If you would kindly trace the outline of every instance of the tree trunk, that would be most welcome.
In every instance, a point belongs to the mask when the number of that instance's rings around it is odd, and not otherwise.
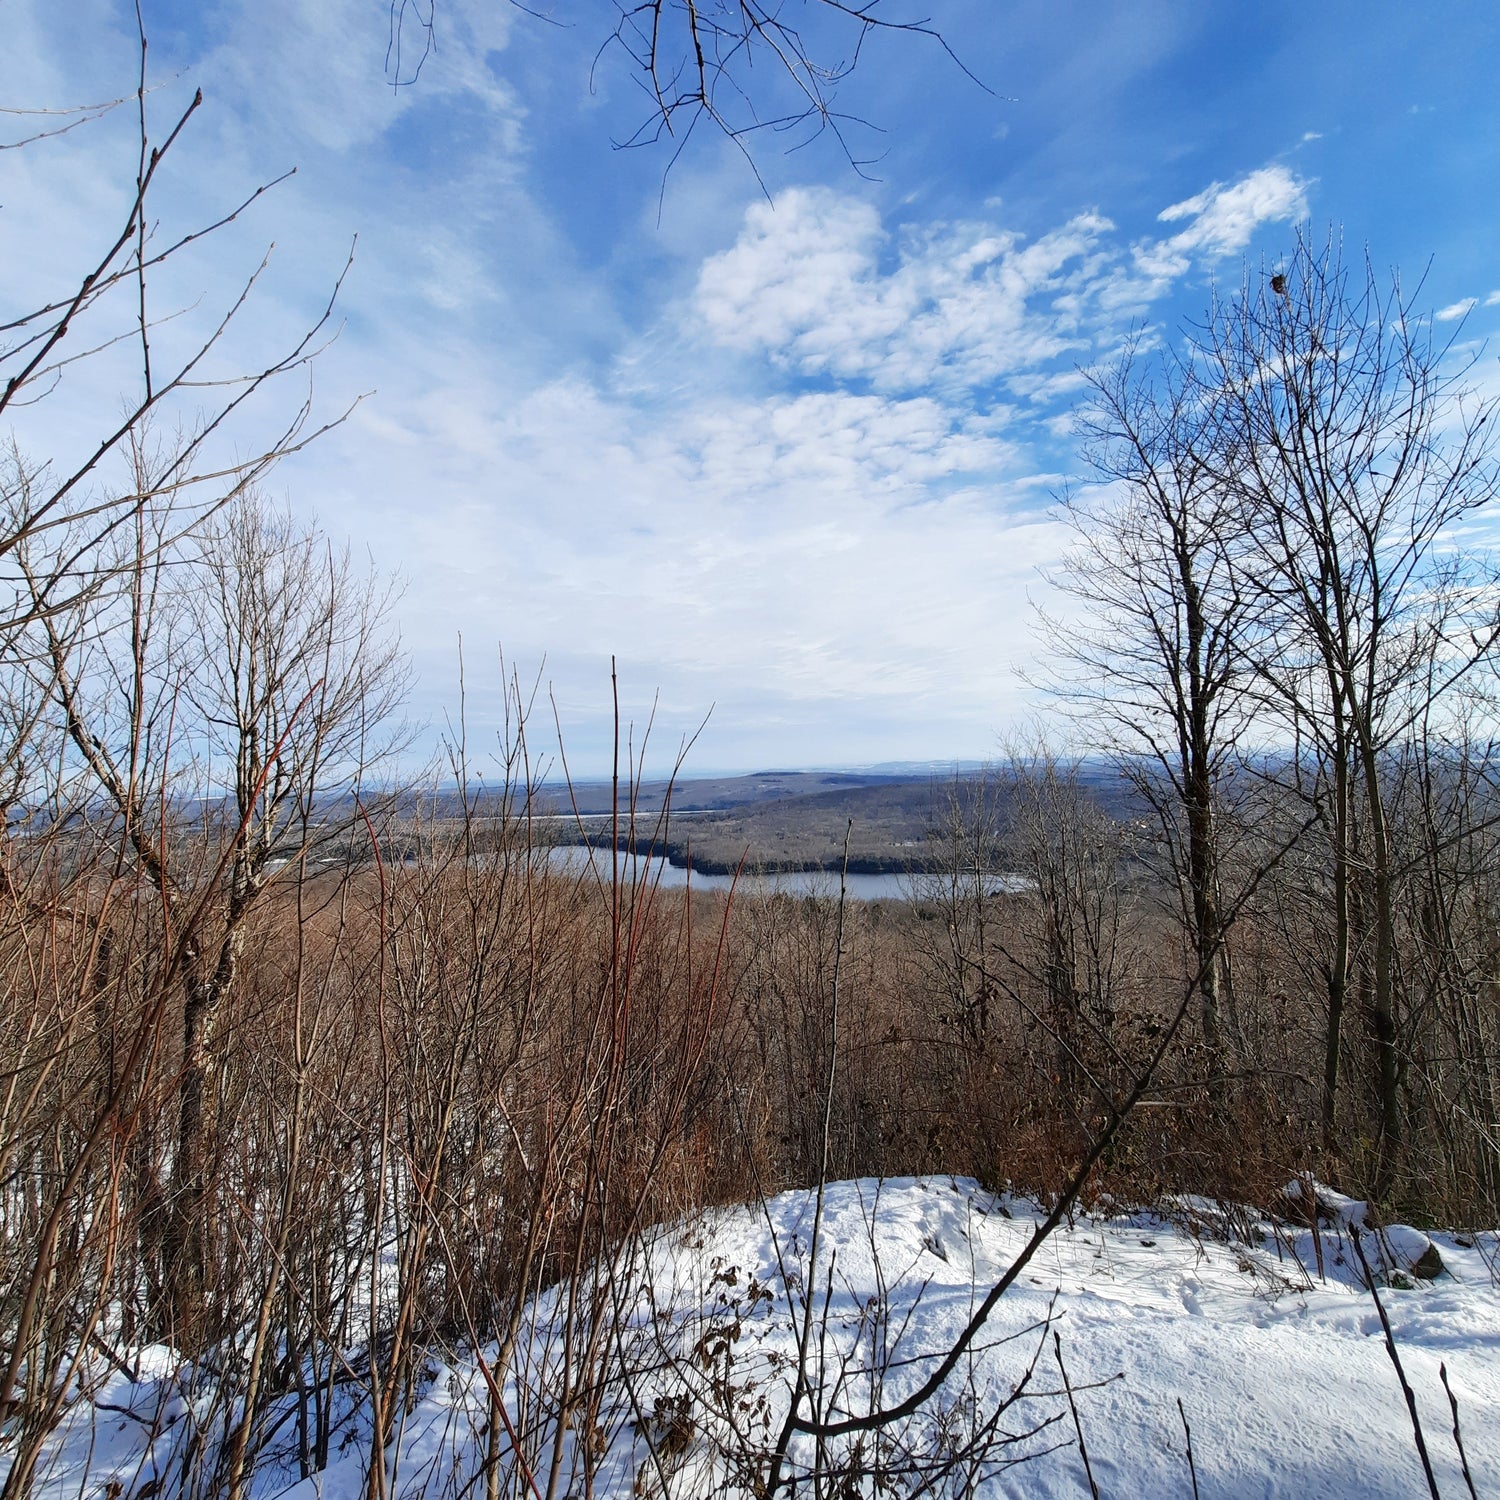
[[[222,939],[213,973],[205,978],[196,964],[188,964],[184,981],[183,1050],[176,1136],[164,1246],[166,1275],[170,1290],[173,1333],[179,1348],[194,1348],[205,1333],[200,1325],[208,1279],[206,1138],[209,1102],[214,1088],[214,1039],[220,1009],[234,981],[243,940],[239,924],[231,919],[231,927]]]
[[[1400,1104],[1394,984],[1395,930],[1393,871],[1384,801],[1378,778],[1379,763],[1369,734],[1364,734],[1361,745],[1366,805],[1370,823],[1371,863],[1375,912],[1375,944],[1369,1018],[1377,1052],[1377,1150],[1373,1188],[1376,1198],[1382,1198],[1388,1193],[1400,1158],[1403,1136]]]

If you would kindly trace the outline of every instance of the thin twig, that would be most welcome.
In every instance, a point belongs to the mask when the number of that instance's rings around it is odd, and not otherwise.
[[[842,862],[831,992],[829,1054],[822,1119],[820,1161],[806,1277],[802,1326],[799,1334],[794,1384],[787,1415],[772,1456],[766,1493],[773,1498],[781,1485],[781,1473],[792,1436],[798,1427],[800,1407],[809,1385],[807,1360],[813,1317],[815,1275],[821,1235],[828,1173],[839,1042],[840,973],[847,902],[848,861],[853,819],[847,820]],[[821,1449],[823,1435],[817,1434]]]
[[[1064,1365],[1060,1335],[1054,1327],[1053,1334],[1055,1353],[1075,1428],[1080,1454],[1093,1500],[1100,1500],[1100,1493],[1093,1475],[1080,1418],[1071,1384]]]
[[[1470,1469],[1460,1427],[1458,1404],[1449,1384],[1445,1363],[1440,1362],[1439,1372],[1441,1381],[1448,1398],[1453,1418],[1453,1435],[1460,1458],[1463,1476],[1472,1500],[1477,1500],[1477,1493]]]
[[[1199,1500],[1199,1489],[1192,1446],[1190,1427],[1181,1398],[1178,1397],[1177,1404],[1184,1431],[1186,1446],[1186,1456],[1189,1469],[1194,1500]]]
[[[1377,1289],[1375,1280],[1362,1246],[1359,1227],[1355,1226],[1351,1241],[1379,1316],[1384,1333],[1386,1349],[1395,1368],[1409,1412],[1415,1443],[1420,1457],[1432,1500],[1442,1500],[1430,1459],[1418,1412],[1414,1393],[1406,1377],[1388,1317]]]

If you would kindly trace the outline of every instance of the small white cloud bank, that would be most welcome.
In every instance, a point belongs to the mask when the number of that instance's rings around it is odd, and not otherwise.
[[[1465,317],[1479,305],[1479,298],[1469,297],[1455,302],[1442,308],[1435,313],[1436,320],[1440,322],[1450,322],[1457,321]]]
[[[1217,259],[1244,252],[1262,224],[1293,222],[1307,216],[1307,183],[1280,163],[1261,168],[1233,184],[1215,183],[1198,195],[1168,207],[1157,216],[1162,223],[1186,222],[1181,230],[1163,241],[1136,247],[1137,264],[1150,275],[1172,280],[1186,272],[1195,258]]]

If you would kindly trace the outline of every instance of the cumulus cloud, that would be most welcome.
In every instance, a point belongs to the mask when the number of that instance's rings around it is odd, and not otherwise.
[[[966,222],[891,232],[870,203],[828,190],[795,190],[749,209],[736,244],[702,265],[692,310],[701,329],[722,348],[766,354],[775,364],[801,374],[867,382],[880,391],[973,388],[1000,382],[1035,399],[1060,392],[1055,365],[1081,361],[1101,335],[1144,309],[1195,263],[1244,251],[1260,225],[1298,217],[1306,212],[1306,184],[1283,166],[1273,164],[1229,185],[1218,183],[1162,212],[1161,220],[1184,226],[1166,238],[1122,247],[1108,218],[1086,212],[1031,240],[1002,224]]]
[[[896,246],[871,205],[825,190],[796,190],[748,210],[741,235],[731,249],[705,263],[698,279],[694,308],[701,325],[720,345],[744,351],[765,351],[777,364],[804,373],[870,381],[880,391],[983,384],[1082,348],[1080,307],[1090,263],[1110,222],[1094,214],[1081,215],[1030,243],[1017,233],[986,224],[939,225],[920,234],[910,233]]]

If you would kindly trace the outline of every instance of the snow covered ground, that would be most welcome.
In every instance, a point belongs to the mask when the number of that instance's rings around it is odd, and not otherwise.
[[[859,1478],[815,1486],[805,1478],[796,1495],[1089,1496],[1078,1430],[1102,1496],[1192,1496],[1182,1416],[1189,1422],[1198,1493],[1205,1497],[1408,1497],[1428,1492],[1376,1307],[1351,1251],[1362,1206],[1328,1196],[1320,1236],[1186,1201],[1162,1215],[1078,1216],[1054,1235],[1006,1296],[935,1402],[876,1436],[834,1438],[820,1454],[806,1435],[792,1441],[787,1472],[835,1469]],[[784,1424],[802,1321],[814,1198],[799,1192],[665,1229],[602,1293],[615,1311],[600,1403],[564,1428],[561,1494],[582,1494],[585,1452],[595,1494],[608,1497],[748,1495]],[[806,1345],[818,1410],[835,1418],[891,1405],[919,1384],[1029,1237],[1041,1211],[959,1179],[837,1183],[829,1187]],[[1429,1245],[1415,1230],[1362,1236],[1420,1413],[1441,1494],[1468,1494],[1439,1367],[1445,1362],[1477,1494],[1500,1493],[1500,1248],[1493,1237],[1432,1236],[1443,1270],[1429,1281],[1405,1273]],[[116,1370],[75,1407],[41,1471],[39,1491],[52,1496],[170,1494],[180,1481],[189,1406],[161,1350],[152,1353],[136,1382]],[[390,1460],[397,1493],[477,1496],[491,1401],[475,1358],[434,1358]],[[538,1423],[524,1470],[507,1459],[516,1494],[547,1493],[546,1391],[557,1389],[559,1289],[538,1303],[533,1333],[504,1384],[508,1423]],[[253,1494],[352,1497],[364,1492],[365,1454],[357,1440],[313,1479],[302,1480],[273,1439],[256,1473]],[[1058,1363],[1059,1347],[1077,1409],[1075,1423]]]

